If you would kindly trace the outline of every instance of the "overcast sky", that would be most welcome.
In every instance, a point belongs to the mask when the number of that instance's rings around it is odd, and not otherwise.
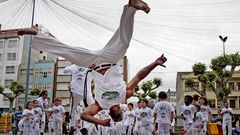
[[[133,35],[133,39],[127,53],[130,66],[130,78],[139,70],[146,65],[153,61],[159,56],[164,53],[168,60],[166,64],[166,69],[158,67],[153,72],[147,79],[157,76],[162,78],[164,85],[161,89],[175,89],[176,72],[181,71],[191,71],[191,67],[194,63],[199,62],[209,63],[212,58],[222,54],[222,43],[218,37],[219,35],[228,36],[226,44],[226,53],[234,53],[240,51],[240,0],[203,0],[199,1],[193,0],[146,0],[152,11],[148,14],[138,11],[135,16],[135,26]],[[109,40],[119,25],[119,21],[123,6],[129,1],[123,0],[58,0],[37,0],[34,19],[34,23],[42,24],[48,28],[52,34],[60,40],[68,45],[82,47],[94,50],[102,48]],[[3,29],[27,27],[31,26],[32,1],[28,0],[9,0],[0,4],[0,21]]]

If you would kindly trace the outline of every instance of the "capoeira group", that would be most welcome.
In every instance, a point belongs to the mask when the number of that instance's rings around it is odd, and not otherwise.
[[[62,43],[53,36],[45,27],[38,25],[31,28],[18,30],[18,34],[21,35],[29,34],[34,35],[32,47],[37,50],[49,52],[62,57],[74,64],[64,69],[64,73],[71,73],[73,77],[71,84],[72,99],[71,120],[70,125],[75,133],[76,134],[85,134],[92,130],[91,133],[97,132],[103,134],[121,134],[123,128],[114,128],[115,127],[125,127],[127,134],[131,134],[136,131],[139,134],[146,135],[152,133],[151,126],[152,110],[147,107],[147,100],[141,101],[141,110],[140,108],[133,112],[133,104],[128,104],[128,109],[124,109],[119,105],[124,102],[129,98],[134,95],[134,90],[138,83],[148,75],[155,67],[160,66],[165,67],[164,63],[168,60],[162,55],[137,73],[129,83],[124,82],[120,72],[120,66],[117,64],[120,59],[123,58],[128,48],[133,34],[134,17],[136,10],[141,10],[147,13],[151,10],[146,3],[140,0],[129,0],[128,5],[125,5],[122,14],[119,27],[111,39],[104,48],[97,51],[93,51],[82,48],[77,48],[71,47]],[[62,117],[64,110],[59,104],[59,99],[54,100],[55,106],[58,110],[59,115],[53,117]],[[55,124],[56,129],[54,134],[60,134],[59,129],[59,124],[62,120],[59,119]],[[94,99],[91,92],[91,83],[93,79],[94,85]],[[79,106],[80,102],[84,102],[84,110]],[[25,111],[24,115],[32,114],[32,111]],[[27,109],[31,109],[31,103],[29,103]],[[161,127],[166,125],[158,124]],[[172,108],[169,113],[172,113]],[[52,114],[55,114],[54,109]],[[137,128],[133,125],[138,125]],[[166,121],[169,123],[170,119]],[[118,133],[116,131],[118,129]]]

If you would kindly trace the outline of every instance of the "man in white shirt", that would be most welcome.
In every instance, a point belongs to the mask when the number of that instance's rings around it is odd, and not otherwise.
[[[200,112],[201,113],[202,113],[204,119],[203,134],[203,135],[207,135],[208,123],[209,119],[211,122],[212,118],[211,109],[208,105],[208,103],[207,98],[203,97],[200,97],[200,98],[199,102],[201,107]]]
[[[152,118],[153,114],[152,113],[152,108],[151,110],[148,106],[148,100],[146,99],[144,99],[140,102],[142,102],[142,108],[140,110],[140,115],[136,118],[138,119],[140,123],[139,124],[138,131],[139,129],[138,134],[141,135],[148,135],[152,134]]]
[[[44,131],[45,131],[46,119],[46,115],[48,103],[48,91],[44,90],[39,94],[39,98],[35,99],[38,101],[38,105],[42,110],[42,115],[40,125],[40,131],[42,135],[43,135]]]
[[[192,96],[188,95],[186,95],[185,98],[185,106],[184,104],[181,108],[181,114],[183,118],[184,122],[184,128],[187,132],[186,131],[186,135],[193,135],[194,133],[193,126],[192,126],[194,115],[194,114],[196,111],[195,107],[191,104],[193,100]]]
[[[90,105],[94,103],[94,100],[92,96],[91,85],[92,78],[91,73],[89,68],[80,67],[74,64],[64,68],[63,72],[66,73],[71,73],[72,75],[71,86],[72,98],[71,115],[70,125],[71,129],[74,128],[77,119],[74,119],[77,111],[77,107],[81,101],[85,98],[87,99],[87,104]],[[86,94],[85,96],[83,95]]]
[[[226,101],[225,106],[221,111],[222,117],[223,115],[223,121],[222,125],[223,135],[228,135],[232,135],[232,112],[233,114],[232,108],[229,107],[229,103],[227,102]],[[226,126],[228,130],[228,134],[227,134],[226,130]]]
[[[154,62],[150,64],[139,72],[132,80],[127,86],[123,80],[120,71],[120,66],[115,64],[124,56],[129,46],[133,31],[134,15],[137,10],[141,10],[147,13],[151,10],[146,3],[140,0],[129,0],[129,4],[124,6],[124,9],[121,17],[120,26],[112,38],[104,48],[96,51],[91,51],[84,48],[76,48],[68,46],[62,43],[52,36],[46,28],[42,27],[20,30],[18,31],[18,35],[29,34],[35,35],[32,47],[35,49],[44,51],[52,53],[61,56],[75,64],[80,66],[93,68],[92,74],[94,79],[95,87],[95,100],[98,101],[87,108],[82,115],[82,119],[92,123],[107,126],[110,124],[110,120],[100,120],[92,116],[96,115],[101,109],[110,109],[110,115],[114,121],[121,121],[122,117],[122,112],[119,105],[121,103],[126,99],[133,96],[134,90],[137,84],[143,79],[158,65],[163,66],[163,65],[167,59],[163,55]]]
[[[142,104],[140,100],[137,102],[137,107],[135,109],[135,114],[136,120],[133,132],[134,132],[134,135],[138,135],[138,127],[140,123],[138,119],[137,118],[139,117],[141,108],[142,108]]]
[[[34,131],[36,135],[40,135],[40,123],[42,115],[42,110],[38,105],[38,101],[37,100],[33,100],[34,108],[33,107],[34,115],[34,120],[35,124],[34,127]]]
[[[133,133],[133,128],[136,120],[135,111],[133,109],[133,104],[132,103],[128,103],[128,110],[126,112],[126,116],[125,123],[124,123],[126,131],[126,135],[132,135]]]
[[[156,132],[157,130],[157,135],[170,135],[170,129],[169,129],[174,117],[174,109],[172,105],[168,102],[166,101],[167,97],[167,94],[163,91],[158,94],[159,100],[159,102],[155,104],[153,111],[154,113],[154,125],[156,125],[156,121],[158,121],[158,130],[155,129],[154,131]]]
[[[194,135],[206,135],[205,129],[204,128],[203,130],[204,126],[205,119],[201,111],[201,109],[200,105],[196,104],[195,105],[196,111],[194,115],[196,116],[194,116],[193,125]]]
[[[52,108],[53,112],[52,117],[53,135],[61,135],[62,133],[62,125],[65,118],[65,110],[63,106],[61,105],[59,104],[61,104],[61,100],[59,98],[55,98],[57,99],[54,99],[54,106]]]

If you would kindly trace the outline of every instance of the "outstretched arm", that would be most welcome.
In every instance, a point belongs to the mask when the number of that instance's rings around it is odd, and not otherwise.
[[[95,115],[100,111],[103,109],[96,103],[95,103],[91,105],[85,109],[81,116],[81,119],[91,123],[98,124],[96,125],[110,126],[110,121],[109,119],[105,120],[101,120],[94,117],[94,115]]]
[[[135,89],[135,88],[139,82],[145,78],[155,67],[159,65],[163,67],[167,67],[163,64],[167,61],[167,59],[163,54],[153,62],[139,71],[133,78],[129,83],[127,86],[127,89],[126,98],[128,98],[134,95]]]

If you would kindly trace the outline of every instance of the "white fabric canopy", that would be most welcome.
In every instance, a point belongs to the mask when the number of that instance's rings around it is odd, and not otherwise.
[[[194,63],[199,62],[209,63],[212,58],[223,53],[222,48],[222,42],[218,37],[219,35],[228,36],[226,44],[226,52],[231,53],[240,51],[240,0],[203,0],[199,1],[193,0],[146,0],[152,10],[148,15],[141,11],[136,13],[135,22],[135,27],[132,41],[127,54],[130,64],[130,75],[131,77],[140,69],[154,60],[163,53],[168,59],[166,64],[167,69],[158,68],[153,72],[164,72],[162,79],[165,84],[168,84],[163,88],[168,88],[175,89],[175,83],[171,81],[175,80],[177,71],[191,71],[191,67]],[[125,4],[129,2],[126,0],[36,0],[36,5],[34,19],[34,24],[41,24],[47,27],[53,35],[66,44],[73,46],[83,47],[93,50],[102,48],[109,40],[117,28],[124,3]],[[0,3],[0,22],[2,25],[2,29],[22,28],[31,26],[32,8],[33,3],[32,0],[10,0]]]

